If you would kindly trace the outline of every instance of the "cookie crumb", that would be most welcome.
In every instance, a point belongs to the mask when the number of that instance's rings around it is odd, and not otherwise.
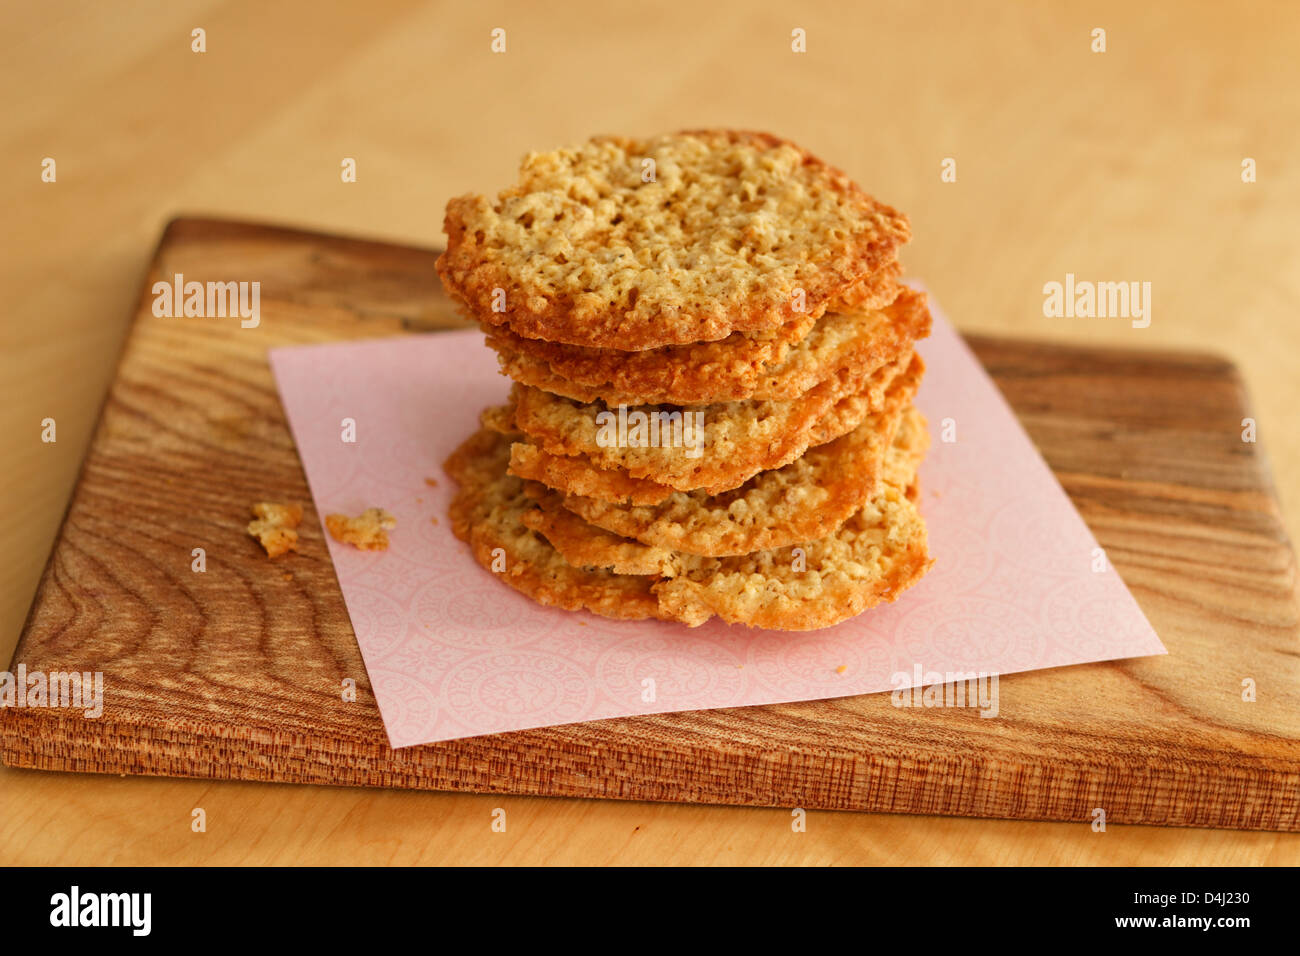
[[[438,479],[431,477],[426,477],[424,480],[427,485],[435,488],[439,486]]]
[[[439,519],[435,516],[434,515],[431,519],[432,524],[436,526],[439,525]]]
[[[295,529],[301,522],[303,512],[301,506],[294,504],[285,504],[266,502],[252,504],[252,512],[256,519],[247,524],[247,533],[257,539],[269,557],[276,558],[291,550],[297,550],[298,535]]]
[[[355,518],[340,514],[327,515],[325,521],[328,531],[335,540],[352,545],[360,550],[369,551],[384,551],[388,549],[389,540],[386,532],[396,527],[396,518],[383,509],[371,507]]]
[[[847,670],[847,665],[840,664],[836,669],[836,674],[844,674]]]

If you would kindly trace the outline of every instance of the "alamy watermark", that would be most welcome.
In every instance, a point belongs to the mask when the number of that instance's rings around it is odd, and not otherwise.
[[[1067,273],[1064,282],[1050,281],[1043,285],[1043,315],[1050,318],[1130,318],[1132,328],[1147,328],[1151,322],[1151,281],[1096,282],[1076,279],[1074,273]]]
[[[28,671],[25,664],[19,663],[16,675],[8,671],[0,671],[0,707],[81,709],[86,718],[99,718],[103,712],[103,672]]]
[[[999,708],[998,692],[999,684],[999,672],[925,672],[919,663],[914,665],[913,672],[894,672],[890,681],[894,688],[890,697],[895,707],[971,707],[979,709],[981,718],[994,718],[998,716]]]
[[[260,281],[201,282],[184,280],[183,274],[174,274],[172,281],[158,281],[151,286],[154,297],[152,309],[154,316],[161,318],[194,317],[239,317],[241,328],[256,328],[260,322]]]
[[[78,885],[72,885],[67,893],[56,893],[50,897],[51,910],[49,920],[50,926],[58,928],[101,927],[116,927],[129,928],[136,937],[150,936],[152,894],[148,892],[95,893],[82,891]]]
[[[683,410],[647,412],[639,409],[629,410],[625,405],[619,405],[617,412],[606,410],[599,412],[594,419],[598,428],[596,442],[601,447],[664,447],[683,448],[686,458],[699,458],[703,454],[705,439],[704,412]]]

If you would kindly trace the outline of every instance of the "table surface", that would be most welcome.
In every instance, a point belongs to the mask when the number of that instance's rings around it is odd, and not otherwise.
[[[1300,68],[1293,57],[1300,7],[1281,3],[1228,9],[1216,4],[1029,4],[903,3],[794,7],[781,3],[546,4],[370,2],[362,9],[291,3],[155,1],[129,5],[50,3],[7,6],[0,16],[0,78],[9,94],[0,139],[3,289],[10,308],[0,327],[2,469],[0,478],[0,656],[8,661],[60,520],[124,336],[146,262],[165,222],[180,211],[253,218],[425,245],[439,244],[443,204],[453,195],[505,186],[523,153],[607,132],[642,134],[683,127],[734,126],[777,131],[846,169],[871,192],[910,214],[916,236],[903,258],[963,330],[1044,340],[1219,352],[1236,361],[1250,390],[1293,540],[1300,525],[1300,434],[1291,417],[1300,405],[1300,230]],[[1081,825],[814,812],[804,833],[791,832],[789,811],[65,775],[0,768],[0,863],[576,863],[1297,864],[1300,835]],[[1151,326],[1139,330],[1124,319],[1044,318],[1042,286],[1069,273],[1086,280],[1151,282]],[[56,418],[58,442],[40,442],[40,421]],[[355,158],[357,182],[341,182],[340,164]],[[207,832],[191,832],[192,810],[206,810]],[[206,53],[191,51],[193,29],[206,30]],[[506,30],[506,52],[490,51],[495,27]],[[806,31],[806,53],[791,51],[792,30]],[[55,159],[56,182],[41,182],[44,158]],[[494,809],[507,810],[506,832],[492,831]],[[1242,182],[1245,158],[1255,160],[1257,182]],[[1106,52],[1092,52],[1094,29],[1105,29]],[[956,182],[940,179],[946,158],[956,160]]]

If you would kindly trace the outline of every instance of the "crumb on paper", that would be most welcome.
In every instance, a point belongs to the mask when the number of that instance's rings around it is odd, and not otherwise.
[[[431,477],[426,477],[424,480],[427,485],[435,488],[439,486],[438,479]]]
[[[847,665],[841,664],[836,669],[836,674],[844,674],[847,670]]]
[[[327,515],[325,520],[326,526],[331,536],[339,542],[350,544],[362,551],[384,551],[388,549],[389,542],[387,531],[396,528],[396,518],[382,508],[371,507],[365,510],[361,515],[354,517],[338,514]]]
[[[269,557],[276,558],[291,550],[297,550],[298,535],[295,529],[301,522],[303,512],[301,506],[294,504],[285,504],[266,502],[260,502],[252,505],[252,512],[255,517],[247,526],[247,533],[257,539]]]
[[[439,525],[439,521],[438,517],[434,516],[431,519],[431,523],[436,526]]]

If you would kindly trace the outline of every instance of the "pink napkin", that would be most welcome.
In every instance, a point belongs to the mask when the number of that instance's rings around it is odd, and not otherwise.
[[[356,514],[373,505],[385,508],[398,519],[388,552],[364,553],[329,539],[332,559],[392,747],[610,717],[839,697],[928,684],[952,674],[1004,674],[1095,661],[1166,653],[1138,606],[978,361],[932,302],[935,331],[919,348],[929,367],[916,403],[929,420],[934,445],[921,470],[922,508],[936,565],[925,579],[895,602],[828,629],[805,633],[762,631],[712,621],[697,629],[661,622],[622,622],[538,606],[481,568],[451,532],[446,512],[454,487],[440,463],[473,430],[482,407],[503,402],[510,387],[478,331],[275,349],[269,356],[318,511]],[[355,423],[355,442],[343,441],[348,419]]]

